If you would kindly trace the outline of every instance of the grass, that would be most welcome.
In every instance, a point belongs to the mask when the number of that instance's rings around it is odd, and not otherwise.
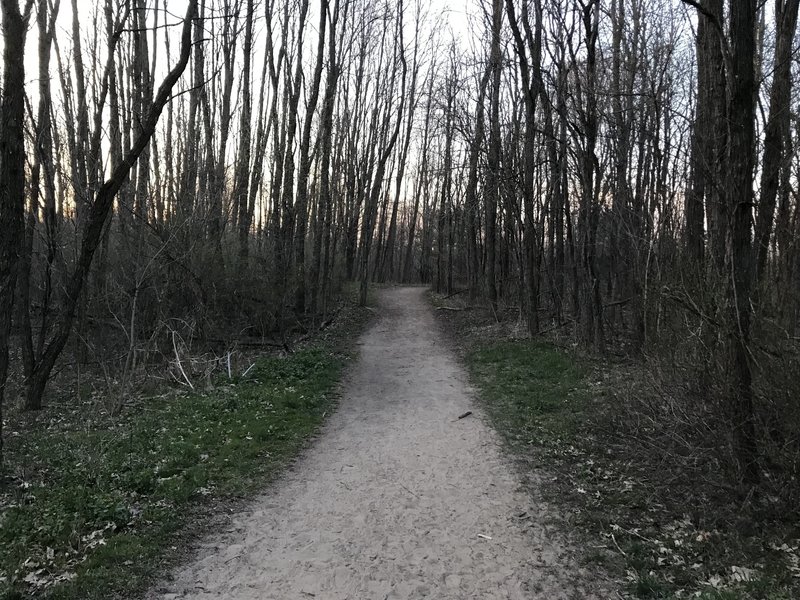
[[[128,596],[143,589],[184,551],[186,539],[210,522],[214,511],[257,492],[298,454],[336,403],[336,387],[348,355],[339,349],[341,340],[324,340],[288,356],[260,358],[246,377],[222,382],[205,392],[148,398],[121,417],[99,423],[84,411],[83,419],[52,416],[49,423],[11,438],[9,460],[14,477],[0,491],[0,598],[7,600],[34,597],[89,600]]]
[[[496,343],[480,345],[467,355],[468,365],[480,389],[488,411],[499,432],[512,444],[549,446],[573,434],[586,398],[584,371],[570,358],[547,344],[525,341],[501,341]]]
[[[704,600],[786,600],[800,597],[800,542],[794,528],[739,527],[736,501],[707,495],[700,480],[685,488],[684,480],[691,482],[691,473],[678,481],[657,448],[648,447],[631,433],[637,431],[629,423],[638,416],[626,403],[625,387],[630,385],[628,365],[602,363],[560,348],[545,340],[513,339],[520,333],[511,311],[501,315],[499,324],[490,312],[475,306],[456,311],[436,311],[461,350],[490,420],[524,470],[533,465],[547,475],[535,479],[548,503],[558,506],[565,527],[576,533],[584,563],[613,577],[626,597],[648,599],[700,598]],[[433,296],[435,306],[443,302]]]

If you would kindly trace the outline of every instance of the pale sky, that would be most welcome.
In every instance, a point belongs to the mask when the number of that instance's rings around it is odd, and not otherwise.
[[[470,15],[478,14],[474,0],[422,0],[427,2],[430,16],[441,14],[449,29],[456,38],[460,39],[463,46],[469,46],[468,42]],[[72,27],[72,11],[71,0],[61,0],[56,36],[64,59],[71,51]],[[31,18],[26,45],[26,78],[30,82],[35,80],[38,69],[37,44],[38,32],[34,14]],[[87,39],[87,31],[91,28],[93,15],[96,8],[102,6],[102,0],[76,0],[82,26],[84,51],[88,54]],[[166,16],[167,22],[176,25],[170,29],[176,37],[180,29],[179,25],[186,9],[186,0],[168,0],[167,9],[170,14]],[[102,32],[101,47],[101,56],[105,59],[105,43],[104,23],[99,24]],[[309,32],[316,28],[316,18],[309,19]],[[441,31],[437,32],[444,37],[443,41],[449,41],[449,31]],[[316,39],[307,35],[308,44],[315,47]],[[165,16],[163,12],[159,17],[160,25],[164,24]],[[312,15],[317,1],[311,0]],[[172,49],[177,52],[177,39]],[[86,63],[85,68],[90,69],[92,64]],[[51,68],[51,71],[55,77],[55,68]],[[0,40],[0,52],[2,49],[2,40]],[[104,18],[101,10],[100,19]],[[163,55],[163,48],[158,49]],[[149,0],[156,1],[160,4],[161,0]]]

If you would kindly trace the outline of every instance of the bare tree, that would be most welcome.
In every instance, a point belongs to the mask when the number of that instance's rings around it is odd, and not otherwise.
[[[253,36],[254,0],[247,0],[245,10],[245,30],[243,48],[243,60],[240,118],[240,130],[239,151],[235,171],[233,210],[238,216],[239,244],[239,259],[243,267],[248,257],[250,233],[252,222],[252,214],[250,210],[249,195],[250,174],[251,168],[251,121],[252,117],[251,70]]]
[[[523,226],[525,307],[529,331],[533,334],[537,334],[539,329],[538,311],[539,307],[538,239],[536,234],[534,208],[537,134],[536,109],[542,86],[541,65],[542,43],[542,12],[539,0],[534,0],[534,14],[535,22],[531,24],[528,3],[523,0],[521,15],[522,26],[525,33],[523,37],[517,18],[513,0],[506,0],[506,8],[514,38],[522,82],[525,111],[525,129],[521,179],[524,216]]]
[[[53,155],[52,97],[50,83],[50,66],[52,45],[60,2],[56,1],[51,7],[48,2],[40,2],[37,11],[38,43],[38,80],[39,103],[34,130],[34,154],[30,177],[30,188],[31,206],[29,206],[24,248],[19,275],[20,307],[22,326],[22,353],[25,376],[29,376],[40,357],[48,334],[50,306],[52,300],[55,262],[59,251],[59,224],[56,209],[55,177]],[[34,339],[31,306],[32,275],[36,227],[39,212],[40,196],[43,197],[41,214],[44,223],[45,253],[40,318],[36,343]]]
[[[502,68],[501,36],[503,16],[503,0],[493,0],[491,18],[491,47],[489,61],[491,72],[490,111],[490,128],[488,150],[488,168],[485,197],[486,249],[486,276],[489,302],[496,315],[498,300],[496,266],[497,257],[496,253],[497,245],[496,233],[500,178],[500,149],[501,143],[500,120],[501,73]]]
[[[769,115],[764,134],[764,150],[758,211],[755,230],[756,254],[755,275],[756,292],[765,274],[769,249],[769,243],[773,227],[780,172],[785,168],[787,156],[786,148],[790,137],[791,64],[792,42],[797,27],[799,0],[780,0],[775,2],[776,37],[773,78],[769,104]]]
[[[74,268],[67,281],[65,293],[58,319],[55,324],[53,337],[47,345],[39,362],[27,381],[28,388],[26,404],[30,408],[40,408],[43,393],[51,372],[70,335],[77,306],[96,250],[101,239],[108,213],[111,209],[116,194],[122,186],[153,134],[162,111],[171,98],[173,86],[180,78],[188,63],[191,50],[191,40],[192,22],[197,12],[197,0],[190,0],[182,30],[180,59],[165,78],[141,122],[140,131],[121,162],[114,166],[110,176],[99,188],[88,211],[82,236],[79,255]]]
[[[2,100],[0,104],[0,305],[3,309],[0,319],[0,465],[3,457],[2,416],[8,369],[10,332],[20,248],[23,240],[23,225],[25,182],[24,121],[24,53],[27,21],[34,2],[28,0],[23,14],[16,0],[3,0],[0,5],[4,43],[3,61]]]
[[[319,98],[323,67],[325,40],[329,6],[328,0],[322,0],[320,8],[320,20],[318,30],[318,40],[315,66],[308,96],[308,101],[306,107],[306,115],[300,145],[300,161],[298,175],[296,209],[296,227],[294,233],[293,247],[294,261],[295,309],[300,315],[306,311],[306,264],[305,251],[307,232],[309,191],[309,178],[311,170],[311,141],[313,117]]]
[[[754,400],[749,348],[752,313],[750,294],[752,287],[752,251],[751,228],[753,197],[752,177],[755,164],[754,138],[755,134],[755,71],[753,57],[756,50],[756,20],[757,6],[754,0],[731,1],[730,10],[731,51],[728,84],[728,169],[726,201],[731,220],[729,250],[726,254],[726,270],[729,274],[730,346],[730,362],[734,381],[731,403],[733,425],[738,451],[746,481],[755,483],[759,480],[758,453],[755,425]]]
[[[399,0],[397,10],[395,28],[396,36],[393,42],[393,60],[395,64],[390,79],[394,82],[397,72],[396,63],[400,63],[400,85],[398,107],[388,100],[385,105],[384,117],[381,127],[385,132],[390,126],[394,117],[394,126],[376,158],[374,172],[367,196],[361,231],[360,290],[359,301],[362,306],[366,306],[370,273],[370,252],[374,233],[375,221],[387,163],[392,154],[402,126],[404,112],[407,77],[407,64],[405,53],[403,32],[404,10],[403,0]],[[390,84],[390,90],[395,86]],[[377,117],[377,110],[373,113]]]

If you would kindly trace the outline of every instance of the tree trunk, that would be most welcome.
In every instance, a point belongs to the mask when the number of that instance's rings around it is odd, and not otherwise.
[[[770,93],[769,114],[764,134],[764,151],[760,189],[760,196],[755,231],[756,254],[755,283],[754,293],[758,295],[758,287],[763,279],[766,268],[769,251],[769,241],[772,233],[780,173],[786,159],[785,147],[790,135],[790,103],[792,83],[791,74],[792,42],[797,25],[799,0],[776,0],[775,7],[777,38],[774,53],[774,68],[772,86]]]
[[[27,23],[20,10],[17,0],[1,0],[0,5],[4,45],[3,58],[3,83],[0,107],[0,305],[3,309],[0,313],[0,467],[3,459],[3,408],[7,379],[9,356],[9,342],[18,266],[24,228],[25,166],[24,129],[25,78],[24,69],[24,53]]]
[[[311,168],[310,148],[313,117],[319,98],[323,65],[325,39],[328,16],[328,0],[321,0],[316,62],[308,100],[306,108],[306,114],[300,146],[300,162],[298,174],[297,197],[295,212],[296,216],[296,226],[294,234],[294,262],[295,270],[294,275],[295,293],[294,304],[297,314],[303,314],[306,309],[306,269],[305,248],[307,232],[308,215],[309,179]]]
[[[754,140],[755,106],[755,73],[753,57],[756,50],[755,31],[757,9],[755,0],[732,0],[730,6],[731,55],[730,60],[732,72],[728,80],[729,134],[727,204],[731,218],[727,271],[729,275],[730,349],[730,366],[733,379],[731,410],[738,455],[746,484],[756,484],[759,479],[758,454],[755,426],[754,399],[749,345],[752,311],[751,306],[752,259],[751,228],[753,197],[752,179],[755,162]]]
[[[539,333],[538,302],[539,287],[538,258],[538,238],[536,234],[534,209],[536,158],[536,134],[538,126],[536,122],[536,105],[542,84],[541,75],[542,21],[540,0],[534,3],[536,22],[531,26],[527,2],[522,5],[522,22],[526,36],[525,40],[519,28],[512,0],[506,0],[506,7],[515,41],[522,81],[525,112],[525,125],[522,163],[523,231],[522,272],[524,280],[524,294],[523,305],[530,335],[535,335]]]
[[[252,117],[251,68],[253,37],[254,0],[247,0],[245,19],[245,36],[243,46],[244,62],[243,60],[240,123],[240,140],[235,175],[233,211],[238,211],[239,266],[243,273],[246,268],[249,251],[249,241],[252,222],[252,214],[249,209],[249,189],[251,166],[251,121]]]
[[[501,89],[500,89],[502,69],[501,35],[502,25],[503,5],[502,0],[493,0],[492,10],[491,47],[489,63],[492,75],[492,82],[490,106],[490,129],[488,153],[488,168],[485,199],[486,221],[486,273],[488,297],[492,311],[497,316],[498,300],[496,266],[497,258],[496,254],[497,244],[496,234],[497,220],[497,208],[499,200],[500,174],[500,153],[501,137],[499,111]]]
[[[339,15],[339,1],[335,0],[330,26],[327,70],[320,128],[321,147],[320,176],[320,185],[317,220],[317,226],[315,231],[311,281],[313,286],[311,292],[311,310],[316,313],[319,299],[325,307],[325,282],[328,278],[327,260],[323,264],[323,250],[329,243],[332,212],[331,183],[330,173],[333,138],[333,119],[336,91],[340,68],[337,62],[336,49],[336,27]]]

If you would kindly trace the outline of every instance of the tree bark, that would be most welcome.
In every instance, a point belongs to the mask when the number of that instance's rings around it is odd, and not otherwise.
[[[25,81],[24,60],[27,15],[21,13],[17,0],[1,0],[0,5],[4,45],[3,58],[3,86],[0,101],[0,305],[3,309],[0,313],[0,467],[3,459],[3,439],[2,422],[9,361],[9,342],[17,276],[24,226],[25,169],[24,126]],[[30,10],[33,2],[27,2],[26,13]]]
[[[797,25],[800,0],[776,0],[775,6],[776,32],[777,38],[774,53],[774,66],[772,86],[770,93],[769,114],[764,133],[764,150],[758,211],[755,229],[756,257],[754,291],[758,295],[758,288],[764,277],[769,251],[769,242],[773,227],[780,174],[786,159],[785,149],[790,135],[790,104],[792,84],[791,75],[792,42]]]
[[[525,111],[525,125],[522,164],[523,229],[522,272],[524,280],[524,296],[523,305],[530,335],[536,335],[539,331],[538,309],[539,305],[538,238],[536,234],[534,208],[536,160],[536,106],[542,84],[541,73],[542,24],[541,5],[539,0],[534,1],[535,23],[531,26],[527,1],[522,4],[522,22],[526,38],[524,39],[517,20],[513,0],[506,0],[506,7],[512,32],[514,37],[522,82]]]
[[[502,70],[501,36],[503,8],[502,0],[493,0],[492,8],[491,47],[489,59],[492,83],[490,101],[490,129],[488,151],[488,171],[486,181],[485,208],[486,214],[486,273],[488,297],[493,314],[497,315],[498,299],[496,267],[497,257],[496,253],[497,247],[497,210],[499,199],[500,177],[500,156],[501,136],[499,110],[501,90],[500,89]]]
[[[753,57],[756,50],[755,32],[757,7],[755,0],[731,0],[730,7],[731,54],[730,58],[731,72],[728,78],[728,120],[729,126],[727,206],[731,217],[726,266],[730,325],[730,365],[733,382],[731,412],[738,455],[742,468],[744,481],[752,485],[759,481],[758,451],[755,426],[755,415],[749,343],[752,314],[751,302],[752,262],[751,227],[753,200],[752,178],[755,161],[754,139],[755,131],[755,71]]]
[[[306,114],[300,146],[300,161],[298,173],[296,212],[296,225],[294,233],[294,275],[295,295],[294,302],[296,313],[303,314],[306,310],[306,265],[305,248],[307,232],[308,215],[309,181],[311,170],[311,159],[310,152],[313,117],[319,99],[324,58],[325,39],[328,16],[328,0],[321,0],[317,50],[316,61],[308,101],[306,107]]]

